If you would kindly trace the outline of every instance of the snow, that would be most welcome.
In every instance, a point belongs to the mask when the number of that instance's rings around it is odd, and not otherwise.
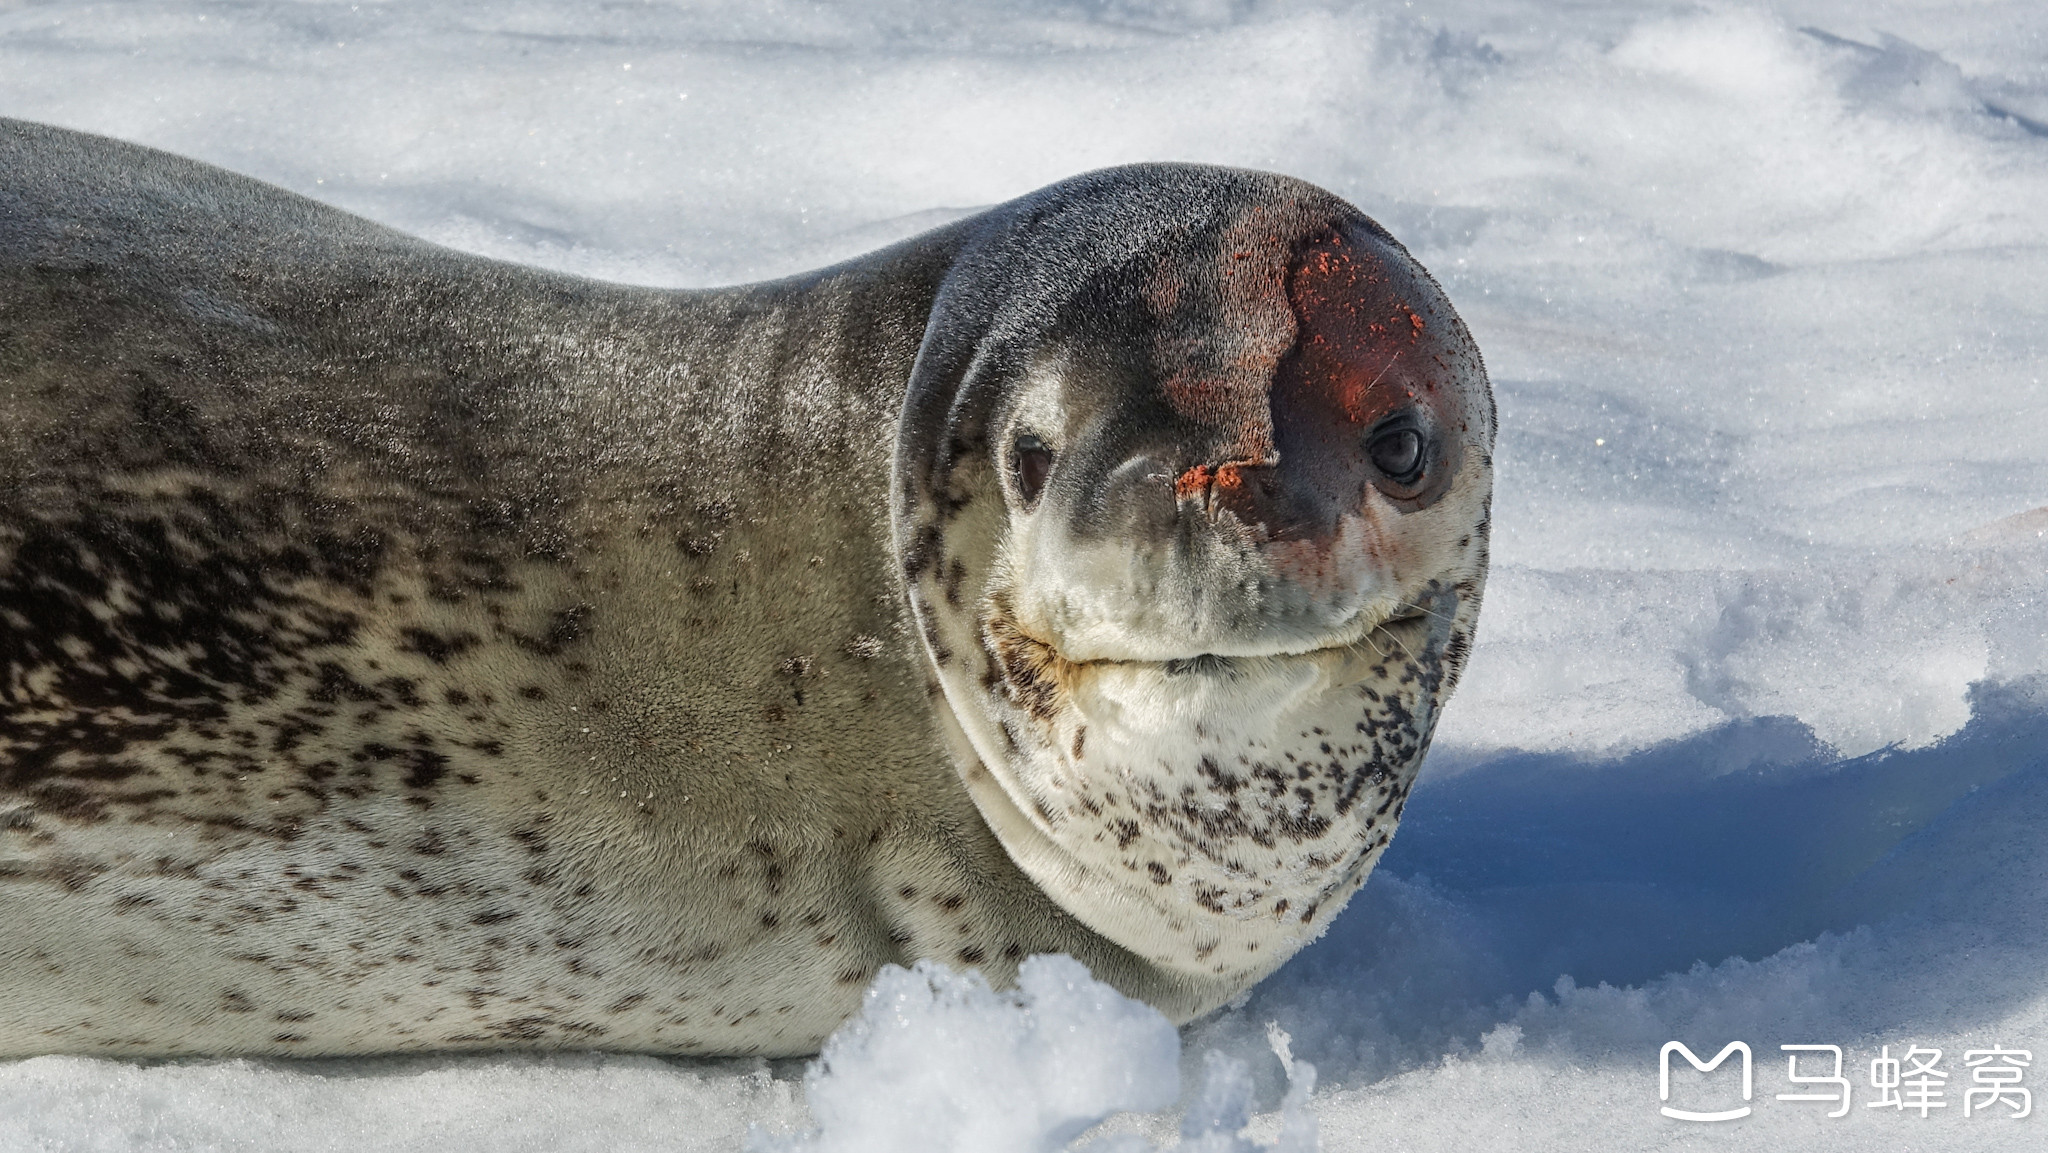
[[[887,1153],[906,1148],[975,1150],[979,1153],[1052,1153],[1115,1113],[1164,1109],[1180,1098],[1179,1038],[1162,1014],[1101,984],[1071,957],[1032,957],[1022,965],[1015,991],[996,993],[976,973],[954,974],[941,965],[921,961],[911,970],[886,966],[868,993],[860,1016],[834,1036],[805,1079],[815,1131],[777,1138],[757,1129],[749,1143],[751,1153]],[[1179,1153],[1312,1153],[1316,1121],[1305,1107],[1316,1078],[1312,1064],[1292,1058],[1288,1035],[1272,1027],[1267,1038],[1290,1084],[1278,1141],[1267,1145],[1245,1137],[1253,1088],[1248,1062],[1212,1049],[1205,1054],[1205,1074],[1182,1119]],[[1099,1153],[1139,1153],[1154,1147],[1141,1135],[1123,1132],[1091,1147]]]
[[[866,995],[861,1015],[834,1035],[807,1080],[808,1104],[820,1131],[813,1139],[759,1143],[758,1148],[821,1153],[887,1153],[903,1139],[902,1118],[915,1117],[923,1140],[936,1149],[961,1147],[1011,1153],[1058,1149],[1116,1111],[1164,1109],[1179,1097],[1178,1037],[1162,1014],[1093,980],[1085,966],[1067,957],[1032,957],[1021,967],[1014,992],[994,993],[976,973],[956,976],[942,966],[920,961],[913,970],[887,966]]]
[[[2047,1118],[1961,1115],[1965,1049],[2048,1046],[2048,388],[2048,13],[2026,0],[1632,4],[1594,0],[1070,0],[578,3],[0,0],[0,113],[102,132],[220,163],[463,249],[638,283],[702,285],[773,276],[848,256],[1089,167],[1174,158],[1276,169],[1325,184],[1385,222],[1442,281],[1487,353],[1501,407],[1494,573],[1477,649],[1394,849],[1329,935],[1236,1006],[1174,1034],[1056,961],[1012,994],[929,970],[885,975],[822,1066],[595,1056],[143,1064],[47,1057],[0,1066],[0,1149],[741,1149],[894,1149],[1055,1149],[1096,1116],[1128,1109],[1079,1139],[1090,1149],[1282,1147],[1365,1148],[2034,1148]],[[1720,1126],[1659,1116],[1655,1054],[1675,1038],[1705,1057],[1735,1039],[1756,1052],[1754,1115]],[[1872,1056],[1942,1047],[1952,1105],[1930,1117],[1867,1107]],[[1789,1102],[1779,1044],[1841,1044],[1856,1097],[1848,1117]],[[1295,1108],[1280,1117],[1285,1055],[1297,1067]]]

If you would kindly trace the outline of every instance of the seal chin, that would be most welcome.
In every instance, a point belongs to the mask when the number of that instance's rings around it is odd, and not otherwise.
[[[1322,927],[1363,878],[1390,837],[1434,718],[1435,673],[1451,636],[1473,607],[1440,590],[1411,602],[1391,601],[1325,632],[1319,644],[1273,643],[1250,655],[1188,649],[1174,655],[1069,657],[1059,644],[1021,623],[1000,594],[985,601],[981,639],[993,663],[974,704],[958,715],[977,738],[980,771],[965,778],[982,809],[1021,867],[1050,887],[1091,927],[1170,971],[1229,980],[1250,979],[1283,959]]]

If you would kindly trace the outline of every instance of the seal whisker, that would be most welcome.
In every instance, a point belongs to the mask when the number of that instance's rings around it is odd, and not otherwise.
[[[1397,606],[1397,614],[1416,614],[1423,615],[1447,624],[1454,623],[1454,618],[1441,612],[1413,602],[1399,602]]]

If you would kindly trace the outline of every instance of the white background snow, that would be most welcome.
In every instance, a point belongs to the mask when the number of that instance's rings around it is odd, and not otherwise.
[[[1180,1035],[1052,962],[1014,996],[928,974],[892,976],[807,1087],[803,1067],[606,1056],[143,1064],[51,1057],[0,1065],[0,1149],[719,1150],[790,1145],[835,1150],[1056,1148],[1094,1115],[1133,1108],[1087,1138],[1103,1151],[1169,1143],[1189,1100],[1189,1150],[1255,1142],[1343,1149],[2044,1148],[2048,1116],[1962,1115],[1966,1048],[2031,1048],[2030,1086],[2048,1091],[2048,125],[2048,9],[2028,0],[1630,4],[1583,0],[1184,0],[331,2],[327,0],[0,0],[0,113],[100,132],[206,159],[464,249],[641,284],[709,285],[782,274],[850,255],[1088,168],[1143,159],[1195,160],[1276,169],[1326,185],[1386,223],[1442,281],[1486,352],[1501,406],[1495,569],[1476,653],[1394,850],[1331,933],[1246,999]],[[1757,1053],[1755,1114],[1717,1126],[1658,1115],[1656,1052],[1669,1039],[1707,1055],[1736,1039]],[[1929,1117],[1870,1107],[1869,1059],[1913,1045],[1943,1048],[1950,1106]],[[1842,1044],[1857,1094],[1849,1117],[1778,1100],[1785,1043]],[[1308,1108],[1275,1116],[1285,1085],[1269,1022],[1319,1074]],[[1677,1076],[1673,1103],[1707,1109],[1726,1082]],[[1234,1138],[1246,1089],[1263,1116]]]

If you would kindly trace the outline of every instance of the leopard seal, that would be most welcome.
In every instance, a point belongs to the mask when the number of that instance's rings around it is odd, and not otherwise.
[[[1025,955],[1062,951],[1181,1022],[1213,1010],[1325,928],[1389,842],[1436,719],[1468,653],[1487,563],[1494,411],[1479,351],[1436,283],[1380,226],[1329,193],[1274,174],[1150,164],[1083,175],[848,263],[775,282],[699,292],[624,287],[462,255],[220,169],[95,136],[5,121],[0,138],[0,1054],[319,1054],[564,1047],[712,1054],[808,1054],[847,1016],[880,965],[931,957],[1008,981]]]

